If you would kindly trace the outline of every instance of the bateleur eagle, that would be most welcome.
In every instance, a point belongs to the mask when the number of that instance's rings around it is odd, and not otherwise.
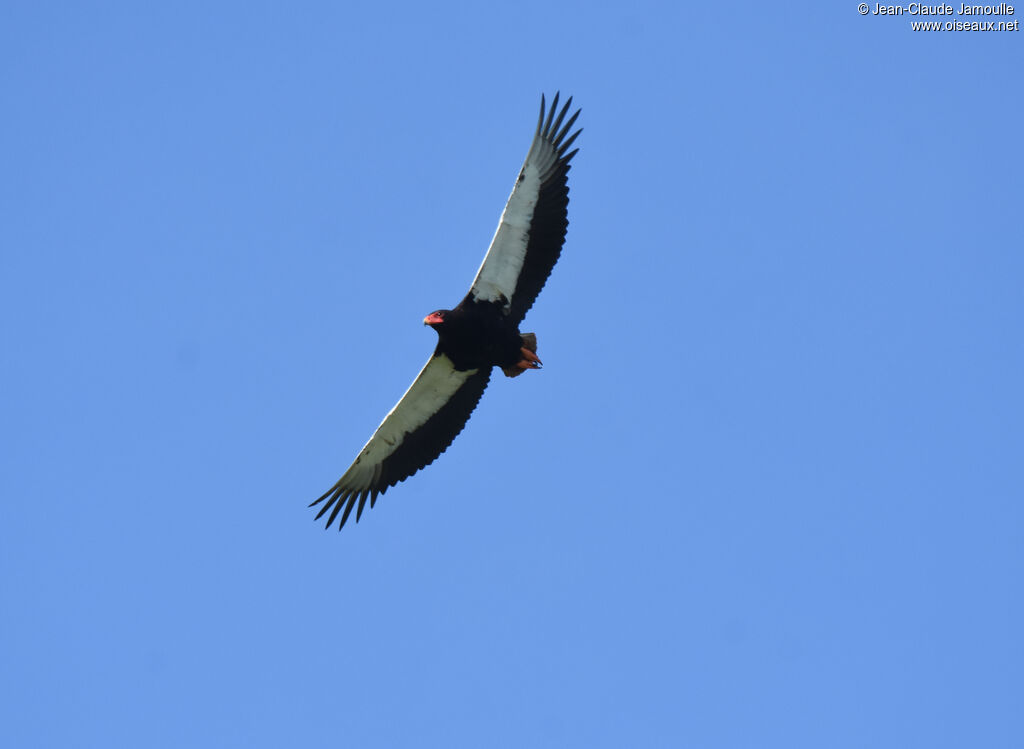
[[[568,197],[567,175],[576,150],[568,150],[582,130],[570,133],[581,111],[577,109],[570,117],[571,96],[559,111],[557,93],[548,109],[543,96],[536,132],[490,246],[466,297],[452,310],[436,310],[423,320],[438,333],[437,347],[413,383],[373,434],[344,475],[310,506],[322,504],[316,519],[329,512],[326,527],[330,527],[340,513],[339,531],[355,507],[357,523],[368,499],[372,508],[378,495],[433,462],[459,434],[482,396],[495,365],[511,378],[540,367],[535,335],[517,330],[559,258],[566,232]]]

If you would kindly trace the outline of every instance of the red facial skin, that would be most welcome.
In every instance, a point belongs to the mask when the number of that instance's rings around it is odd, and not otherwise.
[[[429,325],[434,325],[444,323],[444,319],[439,313],[435,312],[424,318],[424,324]]]

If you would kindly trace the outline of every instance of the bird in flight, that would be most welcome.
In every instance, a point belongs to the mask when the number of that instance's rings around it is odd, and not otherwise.
[[[557,92],[549,109],[542,95],[537,129],[490,246],[466,297],[453,310],[437,309],[423,320],[438,333],[438,345],[416,379],[385,418],[342,477],[310,506],[322,504],[317,519],[329,512],[326,528],[340,515],[339,531],[355,507],[357,523],[368,499],[372,508],[378,495],[435,461],[462,430],[481,397],[496,365],[510,378],[541,366],[534,333],[520,333],[519,325],[537,297],[559,257],[566,233],[568,198],[567,174],[577,149],[567,151],[583,129],[570,133],[580,113],[578,108],[570,117],[571,96],[559,111]]]

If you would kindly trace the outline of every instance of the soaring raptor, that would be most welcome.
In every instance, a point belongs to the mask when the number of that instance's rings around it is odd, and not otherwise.
[[[578,108],[570,117],[571,96],[559,111],[557,93],[548,109],[543,96],[535,135],[488,250],[466,297],[452,310],[435,310],[423,320],[438,333],[437,347],[413,383],[385,418],[339,481],[310,506],[322,504],[317,519],[329,512],[327,528],[341,512],[339,531],[355,507],[357,523],[368,499],[372,508],[378,495],[433,462],[460,433],[484,392],[495,365],[511,378],[541,366],[534,333],[520,333],[519,327],[560,256],[567,229],[568,185],[570,162],[579,149],[568,151],[582,130],[571,131],[579,115]]]

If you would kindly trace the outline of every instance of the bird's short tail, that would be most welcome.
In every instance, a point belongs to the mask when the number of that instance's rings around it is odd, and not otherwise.
[[[541,366],[541,361],[536,357],[537,344],[536,335],[533,333],[520,333],[522,357],[518,363],[509,367],[503,367],[502,370],[507,377],[515,377],[521,374],[528,369],[539,369]]]

